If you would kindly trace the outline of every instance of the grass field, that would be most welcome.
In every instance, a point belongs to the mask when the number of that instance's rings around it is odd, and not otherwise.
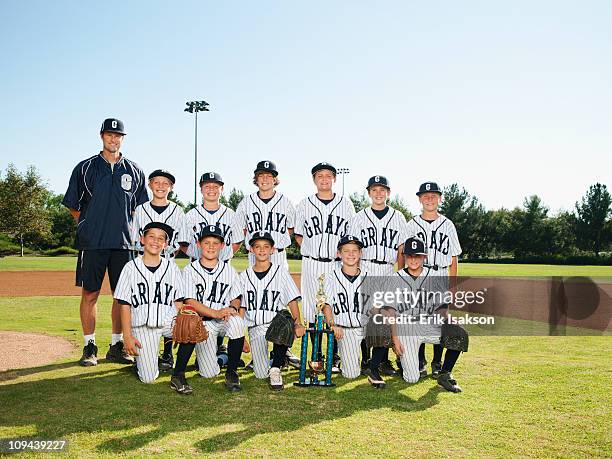
[[[101,362],[97,367],[83,368],[76,365],[82,346],[77,297],[52,297],[0,298],[1,329],[59,335],[76,344],[72,357],[48,365],[0,373],[0,437],[68,439],[70,457],[159,455],[163,457],[184,457],[202,454],[229,457],[263,456],[278,457],[325,456],[422,457],[505,457],[509,456],[612,457],[611,429],[612,341],[609,336],[505,337],[471,337],[470,352],[462,355],[453,373],[465,391],[460,394],[447,393],[429,377],[412,386],[397,378],[387,378],[387,389],[374,391],[365,379],[349,380],[335,376],[336,387],[328,389],[303,389],[290,386],[297,378],[297,371],[284,372],[286,391],[271,393],[265,380],[256,380],[252,373],[241,372],[243,392],[234,395],[224,391],[222,375],[212,380],[201,379],[192,369],[187,375],[196,392],[190,397],[180,397],[168,388],[169,375],[162,375],[153,385],[142,385],[126,367]],[[110,335],[110,296],[103,296],[99,304],[97,335],[101,358],[106,352]],[[70,260],[70,270],[75,259],[1,259],[0,269],[12,269],[24,262],[43,270]],[[479,269],[513,268],[514,275],[543,275],[549,267],[478,265]],[[565,269],[557,275],[595,275],[589,268],[555,267]]]
[[[612,266],[576,266],[554,265],[528,265],[460,263],[459,273],[463,276],[564,276],[612,276]],[[62,270],[74,270],[76,263],[76,257],[11,257],[0,258],[0,271]],[[245,270],[247,263],[247,258],[236,258],[232,260],[232,265],[239,271]],[[289,267],[291,272],[301,272],[301,260],[289,260]],[[187,263],[187,259],[177,259],[178,264],[182,267]]]

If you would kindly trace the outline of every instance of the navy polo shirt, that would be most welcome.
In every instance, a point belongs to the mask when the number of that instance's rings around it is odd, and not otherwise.
[[[111,169],[111,165],[100,153],[81,162],[73,169],[68,188],[62,202],[66,207],[81,211],[77,227],[76,244],[79,250],[110,249],[132,249],[130,233],[133,212],[137,206],[149,200],[145,186],[145,176],[142,170],[133,162],[121,155],[120,160]]]

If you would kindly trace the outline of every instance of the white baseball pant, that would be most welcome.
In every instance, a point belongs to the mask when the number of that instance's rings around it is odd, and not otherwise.
[[[198,365],[200,375],[205,378],[212,378],[216,376],[220,373],[220,367],[217,360],[217,337],[227,335],[230,339],[243,338],[245,325],[243,318],[239,316],[231,316],[228,321],[220,320],[215,320],[205,321],[204,324],[209,334],[208,339],[202,342],[196,344],[195,349]]]
[[[163,327],[156,327],[142,326],[132,328],[132,334],[140,343],[142,347],[137,350],[139,355],[135,357],[136,365],[139,379],[145,383],[152,383],[159,376],[158,359],[161,337],[172,338],[172,327],[170,323]]]

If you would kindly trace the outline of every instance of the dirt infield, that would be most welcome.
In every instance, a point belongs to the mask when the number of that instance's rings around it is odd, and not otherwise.
[[[81,296],[81,288],[75,286],[75,273],[72,271],[6,271],[0,273],[0,296],[9,297],[50,296]],[[108,281],[108,277],[105,278],[102,288],[101,294],[110,294],[110,287]],[[300,284],[300,274],[292,274],[299,288]]]
[[[29,368],[51,363],[63,357],[70,356],[75,349],[75,346],[65,339],[41,334],[33,333],[12,332],[0,331],[0,372],[14,369]]]

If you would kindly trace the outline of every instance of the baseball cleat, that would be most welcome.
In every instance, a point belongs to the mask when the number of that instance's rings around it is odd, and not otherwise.
[[[253,361],[252,361],[244,367],[246,368],[245,369],[249,371],[253,371],[254,370],[253,365]]]
[[[419,370],[420,378],[422,378],[427,376],[427,373],[426,362],[419,362]],[[432,365],[433,367],[433,364]]]
[[[457,384],[456,380],[452,378],[452,374],[448,372],[444,372],[439,375],[437,380],[438,384],[448,391],[455,393],[463,392],[462,391],[461,387]]]
[[[403,376],[403,368],[401,363],[401,359],[399,358],[396,359],[396,364],[398,368],[397,374],[401,376],[402,374]]]
[[[334,356],[333,360],[332,369],[332,373],[336,373],[336,374],[341,372],[340,365],[341,361],[339,356]]]
[[[225,376],[225,385],[228,390],[232,392],[236,392],[241,390],[241,387],[238,375],[234,370],[227,369]]]
[[[85,347],[84,345],[82,357],[80,358],[79,363],[82,366],[93,366],[97,365],[97,354],[98,348],[91,339]]]
[[[300,369],[301,364],[300,359],[296,356],[289,350],[287,350],[286,355],[286,360],[288,365],[296,369]]]
[[[106,354],[106,360],[112,362],[123,364],[132,364],[135,362],[134,357],[130,355],[124,350],[124,346],[122,341],[120,341],[115,344],[109,346],[109,350]]]
[[[384,388],[386,384],[380,375],[379,371],[376,369],[373,370],[369,368],[364,370],[364,375],[367,376],[368,382],[375,388],[380,389]]]
[[[269,384],[271,389],[274,390],[279,391],[284,389],[284,387],[280,368],[272,367],[269,371]]]
[[[389,360],[385,360],[379,365],[379,369],[380,373],[387,376],[391,376],[396,375],[396,371],[392,364]]]
[[[163,354],[162,356],[158,358],[158,367],[160,371],[168,371],[172,370],[174,362],[173,357],[171,354]]]
[[[369,368],[369,360],[362,360],[361,363],[361,375],[365,375],[365,371]]]
[[[178,393],[182,395],[192,395],[193,391],[192,387],[187,384],[184,372],[179,374],[171,376],[170,387]]]
[[[438,362],[432,362],[431,366],[432,372],[432,377],[435,379],[437,379],[441,372],[442,365]]]
[[[237,363],[238,368],[245,368],[246,366],[246,365],[243,359],[239,359],[238,365]]]

